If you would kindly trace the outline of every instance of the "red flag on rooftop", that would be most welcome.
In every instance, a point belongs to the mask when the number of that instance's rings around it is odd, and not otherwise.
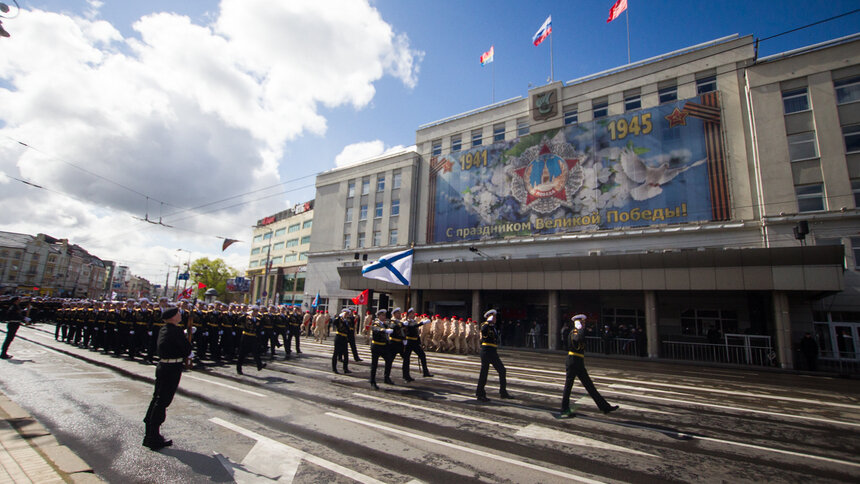
[[[627,8],[627,0],[617,0],[614,5],[610,8],[609,15],[608,20],[607,18],[607,23],[612,21],[620,16],[620,14],[624,12]]]

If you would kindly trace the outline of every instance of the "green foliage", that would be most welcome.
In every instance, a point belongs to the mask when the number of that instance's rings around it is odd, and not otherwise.
[[[198,298],[203,299],[206,289],[215,288],[218,292],[219,298],[225,295],[226,291],[226,280],[235,277],[239,274],[237,270],[229,266],[220,258],[212,260],[205,258],[199,258],[192,262],[190,269],[191,278],[194,282],[194,284],[201,283],[205,284],[207,288],[199,289],[197,293]]]

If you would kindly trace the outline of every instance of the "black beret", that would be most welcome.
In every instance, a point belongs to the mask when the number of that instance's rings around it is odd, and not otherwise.
[[[162,320],[167,320],[175,316],[178,312],[178,308],[174,307],[169,307],[169,308],[162,310]]]

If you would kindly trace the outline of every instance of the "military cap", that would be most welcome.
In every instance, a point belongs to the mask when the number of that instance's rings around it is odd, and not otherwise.
[[[162,320],[167,320],[173,317],[177,314],[178,310],[178,308],[174,306],[172,306],[164,309],[161,314]]]
[[[387,310],[383,308],[382,308],[378,310],[376,314],[379,315],[384,313],[387,314]]]
[[[396,307],[391,310],[392,314],[394,313],[398,313],[402,312],[402,311],[400,307]]]
[[[575,314],[571,319],[572,321],[579,320],[587,320],[586,315],[582,314]]]
[[[497,314],[497,310],[493,309],[490,309],[484,313],[484,317],[487,318],[492,315],[496,315]]]

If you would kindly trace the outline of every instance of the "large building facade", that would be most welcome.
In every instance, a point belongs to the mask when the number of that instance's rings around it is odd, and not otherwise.
[[[558,348],[561,325],[577,312],[598,323],[594,338],[605,328],[625,335],[633,354],[796,367],[795,345],[804,332],[815,330],[824,357],[855,362],[860,341],[860,303],[855,250],[860,232],[860,127],[860,35],[757,60],[754,38],[732,36],[565,83],[557,82],[530,90],[527,98],[516,98],[418,127],[415,152],[406,156],[412,176],[408,201],[401,194],[399,222],[411,235],[394,243],[367,243],[368,224],[357,231],[347,209],[376,206],[377,200],[349,199],[349,184],[371,182],[407,160],[383,158],[321,175],[317,181],[317,201],[327,208],[316,220],[327,229],[313,235],[308,272],[320,274],[319,292],[342,299],[368,288],[426,312],[476,318],[491,306],[499,310],[508,344]],[[363,278],[355,255],[374,257],[415,244],[412,285],[408,288]],[[723,354],[712,353],[717,342],[728,350]],[[606,352],[628,352],[617,345]]]
[[[253,230],[249,264],[246,276],[251,279],[250,294],[251,301],[269,304],[283,304],[300,305],[309,303],[305,289],[307,259],[310,246],[314,214],[314,201],[312,200],[259,220]]]

